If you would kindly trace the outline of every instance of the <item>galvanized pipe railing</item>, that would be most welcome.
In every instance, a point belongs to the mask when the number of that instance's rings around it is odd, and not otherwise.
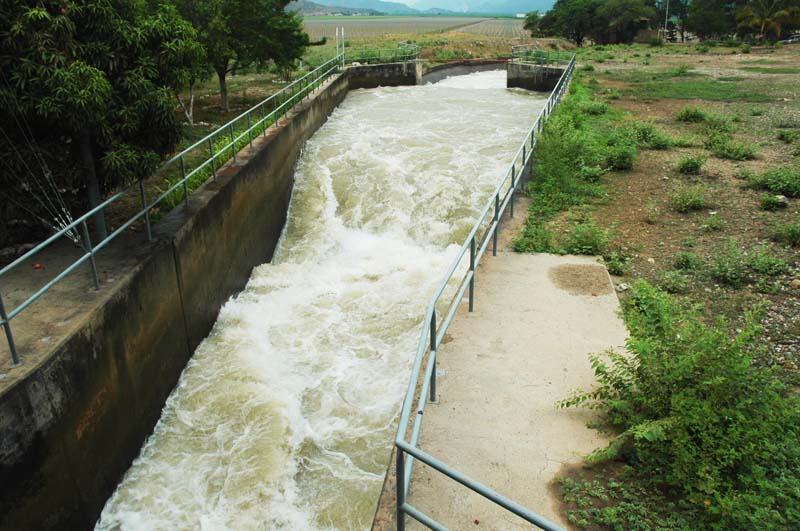
[[[332,75],[345,67],[344,29],[337,29],[336,52],[335,56],[188,147],[162,164],[157,175],[175,167],[180,174],[154,199],[148,202],[143,180],[113,195],[0,270],[0,287],[5,276],[58,240],[66,236],[79,240],[84,253],[31,295],[12,308],[6,308],[0,292],[0,320],[14,365],[21,363],[10,322],[51,288],[84,263],[89,262],[95,289],[100,289],[100,280],[95,256],[105,247],[137,221],[143,220],[148,241],[153,239],[151,213],[158,206],[170,208],[181,202],[188,205],[190,191],[188,183],[199,184],[210,178],[216,181],[218,168],[229,160],[236,162],[237,150],[249,144],[252,148],[253,139],[260,134],[266,135],[269,126],[279,122],[302,101],[308,97]],[[87,224],[92,216],[103,211],[127,195],[135,195],[141,208],[131,217],[102,240],[92,243]],[[416,59],[416,47],[413,52]]]
[[[512,47],[511,61],[537,65],[564,64],[568,64],[572,57],[572,53],[555,50],[544,50],[534,44],[518,45]]]
[[[402,408],[395,442],[396,456],[396,514],[398,531],[405,531],[405,519],[407,515],[433,530],[447,529],[407,501],[414,462],[417,459],[444,475],[481,495],[539,528],[548,531],[563,531],[562,528],[514,502],[479,482],[468,477],[420,449],[418,445],[424,411],[428,401],[434,401],[436,393],[436,368],[439,348],[467,291],[470,313],[474,308],[474,282],[477,266],[491,243],[493,256],[497,251],[497,238],[500,220],[507,207],[512,218],[514,214],[514,194],[518,187],[524,170],[532,163],[531,158],[544,122],[565,94],[575,67],[575,56],[572,56],[557,83],[513,158],[510,166],[484,208],[430,300],[427,308],[406,394]],[[455,295],[448,301],[444,295],[451,292]],[[411,424],[412,407],[414,411],[414,420]],[[421,380],[420,390],[417,395],[416,390]]]
[[[395,48],[373,49],[365,49],[354,51],[350,51],[346,59],[346,64],[351,64],[356,62],[369,64],[374,63],[403,62],[414,61],[418,59],[419,47],[415,45],[406,45]]]

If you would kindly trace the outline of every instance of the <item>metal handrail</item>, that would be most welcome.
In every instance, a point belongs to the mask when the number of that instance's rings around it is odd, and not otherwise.
[[[403,45],[396,48],[363,49],[349,52],[345,63],[350,64],[355,62],[364,63],[376,62],[380,63],[385,62],[401,62],[414,61],[418,59],[419,50],[419,46],[415,45]]]
[[[512,47],[511,61],[516,62],[539,65],[556,64],[566,64],[570,61],[572,54],[568,52],[564,52],[555,50],[543,50],[535,44],[529,44],[525,45],[517,45]]]
[[[428,399],[435,402],[437,352],[467,291],[469,311],[474,310],[474,281],[477,267],[491,241],[493,256],[497,251],[499,221],[508,206],[514,217],[514,194],[519,185],[521,173],[531,162],[532,153],[544,123],[565,94],[575,67],[575,56],[573,55],[515,155],[510,166],[476,221],[431,299],[426,310],[419,342],[402,408],[395,442],[396,450],[396,511],[398,531],[404,531],[406,514],[434,531],[447,529],[407,501],[414,461],[418,459],[434,469],[545,531],[564,531],[560,527],[463,474],[421,450],[418,445],[423,415]],[[438,320],[437,307],[459,269],[464,275],[456,284],[455,295],[441,314],[445,318]],[[416,405],[415,421],[409,426],[412,408]],[[418,396],[416,390],[421,374],[423,378]]]
[[[336,51],[335,56],[236,117],[164,162],[155,172],[160,173],[179,165],[180,176],[153,200],[148,203],[143,179],[116,193],[69,224],[0,270],[0,283],[4,276],[62,237],[80,234],[79,240],[84,250],[83,254],[21,303],[7,311],[0,292],[0,323],[5,333],[14,365],[21,363],[11,328],[11,321],[56,284],[86,262],[90,262],[95,289],[100,290],[100,282],[95,257],[97,253],[133,224],[144,218],[147,240],[152,241],[151,211],[160,205],[173,207],[182,200],[188,206],[189,192],[189,182],[194,179],[205,181],[210,177],[216,181],[218,167],[230,160],[236,161],[237,151],[248,143],[252,147],[253,139],[262,133],[266,135],[268,127],[279,121],[332,75],[346,67],[344,28],[337,28]],[[110,234],[94,245],[90,238],[87,221],[124,197],[138,193],[141,209]],[[416,60],[419,47],[409,46],[397,50],[407,50],[404,60]],[[201,157],[193,168],[191,155],[197,155]],[[388,56],[378,61],[398,60],[398,56]]]

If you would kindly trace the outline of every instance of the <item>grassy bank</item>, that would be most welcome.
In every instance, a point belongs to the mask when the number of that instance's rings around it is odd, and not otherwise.
[[[559,482],[568,518],[580,529],[795,529],[800,519],[800,463],[796,390],[800,357],[800,134],[800,107],[794,70],[800,66],[799,55],[785,49],[614,46],[579,50],[581,76],[539,140],[528,221],[514,246],[519,251],[603,255],[619,291],[631,337],[628,357],[602,353],[593,358],[599,388],[566,399],[564,406],[593,406],[601,412],[604,428],[616,436],[611,445],[592,456],[584,467],[566,472]]]

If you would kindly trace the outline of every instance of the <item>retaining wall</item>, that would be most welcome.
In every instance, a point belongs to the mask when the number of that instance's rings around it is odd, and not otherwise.
[[[92,529],[104,505],[157,422],[165,402],[196,346],[207,336],[224,302],[244,287],[254,266],[270,261],[284,224],[293,184],[294,167],[305,141],[321,126],[350,89],[347,73],[336,77],[310,101],[304,103],[281,125],[255,141],[254,150],[243,150],[234,162],[219,169],[217,182],[210,181],[190,196],[189,205],[177,208],[155,227],[155,243],[143,246],[140,235],[117,242],[142,257],[136,266],[124,273],[124,279],[93,307],[78,332],[64,339],[43,362],[0,395],[0,530],[66,529]]]
[[[496,70],[501,70],[505,68],[506,60],[488,60],[480,61],[473,60],[467,61],[452,62],[438,65],[426,70],[421,77],[421,84],[434,83],[451,76],[470,74],[476,72]]]
[[[546,66],[540,66],[521,63],[507,62],[507,87],[512,88],[521,88],[534,91],[547,92],[551,92],[555,87],[565,68]]]

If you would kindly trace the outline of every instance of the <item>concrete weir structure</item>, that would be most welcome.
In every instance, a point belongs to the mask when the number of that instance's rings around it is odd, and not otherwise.
[[[414,85],[424,81],[420,62],[350,67],[326,83],[317,93],[230,162],[218,170],[217,182],[209,181],[191,195],[187,205],[179,206],[155,226],[153,243],[144,243],[139,234],[116,242],[107,249],[107,266],[114,274],[97,296],[87,296],[85,286],[77,281],[75,289],[47,295],[35,304],[48,305],[48,297],[59,297],[58,304],[74,307],[74,323],[44,344],[35,357],[22,350],[23,364],[5,374],[0,385],[0,529],[87,529],[93,526],[105,502],[151,432],[165,402],[196,347],[210,331],[222,305],[244,287],[254,266],[270,261],[284,225],[293,185],[294,168],[305,141],[312,136],[351,89],[393,85]]]
[[[548,92],[553,90],[562,74],[564,70],[564,67],[538,65],[522,62],[517,62],[511,61],[507,63],[507,86],[510,88],[521,88],[534,91]]]

